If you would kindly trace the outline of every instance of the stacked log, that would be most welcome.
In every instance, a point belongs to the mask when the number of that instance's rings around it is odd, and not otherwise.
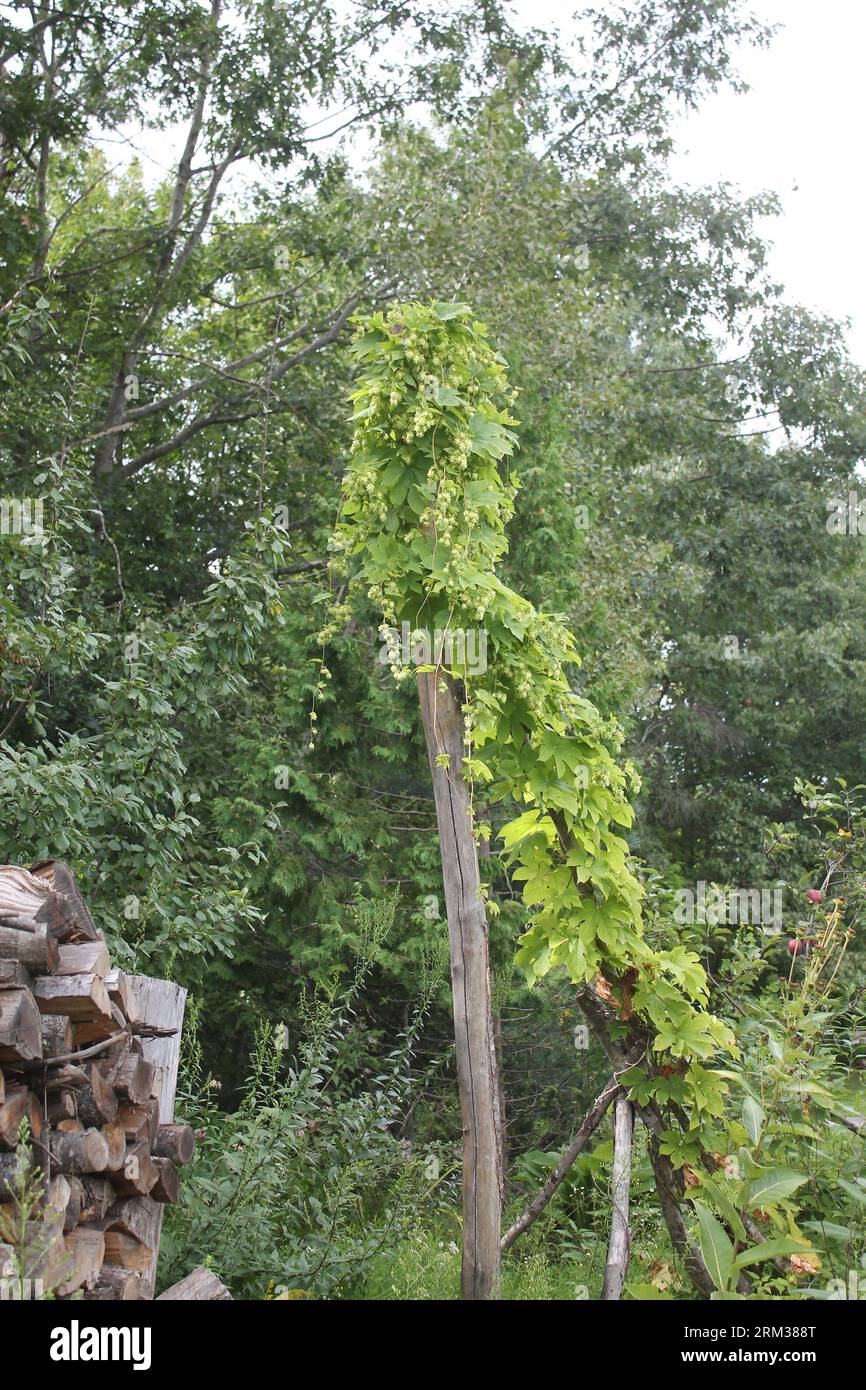
[[[168,982],[128,976],[112,965],[103,935],[94,925],[68,865],[50,859],[28,869],[0,865],[0,1266],[11,1267],[14,1255],[24,1276],[39,1280],[59,1298],[121,1299],[152,1298],[163,1204],[178,1201],[178,1167],[192,1158],[195,1137],[188,1127],[172,1123],[179,1041],[185,991]],[[22,1124],[26,1125],[27,1143],[19,1144]],[[27,1187],[27,1210],[19,1199]]]

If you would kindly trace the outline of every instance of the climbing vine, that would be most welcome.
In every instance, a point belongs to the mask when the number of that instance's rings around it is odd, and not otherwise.
[[[520,483],[510,463],[517,446],[514,391],[509,388],[506,363],[465,304],[401,304],[359,321],[353,348],[358,374],[353,394],[355,437],[344,481],[342,510],[333,544],[339,563],[353,571],[345,602],[361,590],[378,606],[398,679],[411,673],[394,635],[398,629],[439,634],[430,658],[462,691],[466,735],[464,774],[473,787],[484,786],[484,804],[507,800],[520,810],[499,832],[504,860],[521,889],[529,917],[516,957],[531,984],[555,967],[564,967],[577,987],[593,986],[608,1001],[622,1025],[640,1022],[649,1039],[646,1063],[626,1077],[646,1101],[674,1102],[688,1114],[687,1135],[666,1135],[661,1147],[680,1164],[710,1146],[712,1120],[722,1116],[725,1078],[705,1064],[720,1050],[736,1052],[732,1030],[707,1010],[707,979],[697,954],[678,944],[655,950],[644,937],[641,920],[642,888],[623,832],[633,823],[629,798],[640,786],[632,764],[617,759],[623,736],[575,689],[569,675],[580,666],[573,637],[555,616],[539,611],[502,581],[495,571],[507,550],[506,530]],[[486,638],[486,662],[470,661],[467,644],[442,637],[481,628]],[[333,613],[326,640],[344,618]],[[490,826],[478,821],[476,835],[490,835]]]

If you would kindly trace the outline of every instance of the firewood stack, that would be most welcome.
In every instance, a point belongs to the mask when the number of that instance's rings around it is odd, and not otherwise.
[[[0,865],[0,1277],[10,1266],[14,1247],[27,1275],[65,1299],[82,1289],[85,1299],[152,1299],[163,1204],[177,1201],[179,1189],[178,1166],[189,1161],[195,1148],[192,1129],[172,1123],[180,1032],[185,992],[173,983],[128,976],[111,964],[105,940],[93,922],[68,866],[53,859],[27,869]],[[25,1170],[42,1172],[32,1184],[39,1197],[25,1228],[14,1194]],[[18,1150],[19,1127],[26,1118],[31,1138],[28,1151]]]

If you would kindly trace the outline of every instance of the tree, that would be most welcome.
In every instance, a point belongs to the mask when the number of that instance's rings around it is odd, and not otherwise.
[[[665,1092],[667,1074],[675,1070],[681,1083],[679,1152],[698,1159],[728,1085],[709,1063],[719,1050],[736,1051],[732,1029],[706,1011],[708,984],[697,955],[678,945],[653,949],[642,932],[641,891],[625,841],[616,829],[633,822],[627,794],[637,786],[632,768],[617,765],[620,731],[570,686],[566,667],[578,664],[572,637],[562,625],[508,588],[496,574],[519,481],[504,463],[516,445],[504,364],[465,304],[395,305],[363,322],[354,349],[361,370],[354,398],[355,432],[336,545],[358,564],[348,584],[378,603],[386,629],[425,630],[431,657],[419,671],[422,711],[434,774],[449,922],[459,1083],[464,1121],[463,1291],[470,1298],[497,1293],[499,1227],[498,1087],[487,975],[486,931],[476,858],[468,834],[476,783],[489,801],[528,807],[499,830],[505,856],[530,917],[517,957],[530,983],[563,966],[618,1073],[644,1084],[640,1115],[650,1131],[660,1200],[675,1243],[687,1250],[657,1097]],[[472,663],[467,634],[482,622],[490,660]],[[706,1269],[694,1252],[687,1254],[699,1288],[712,1288]],[[344,614],[337,613],[321,636],[326,641]],[[473,833],[488,836],[491,827],[480,820]],[[623,1043],[618,1024],[629,1024]]]

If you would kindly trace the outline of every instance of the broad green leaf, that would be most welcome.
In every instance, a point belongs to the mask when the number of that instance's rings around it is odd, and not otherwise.
[[[723,1184],[706,1177],[702,1177],[702,1187],[708,1194],[717,1210],[728,1224],[737,1240],[744,1243],[748,1240],[748,1236],[736,1207],[724,1188]]]
[[[748,1205],[750,1209],[762,1208],[790,1196],[807,1181],[807,1176],[782,1167],[767,1169],[760,1169],[751,1181]]]
[[[700,1227],[700,1249],[702,1258],[717,1290],[726,1290],[734,1254],[734,1248],[721,1224],[705,1204],[697,1201],[694,1204]]]
[[[801,1241],[791,1238],[777,1238],[745,1250],[738,1255],[734,1262],[734,1267],[739,1270],[753,1264],[811,1250],[810,1246]]]
[[[759,1103],[751,1096],[747,1096],[743,1106],[742,1119],[744,1127],[753,1143],[757,1143],[766,1118],[765,1113]]]

